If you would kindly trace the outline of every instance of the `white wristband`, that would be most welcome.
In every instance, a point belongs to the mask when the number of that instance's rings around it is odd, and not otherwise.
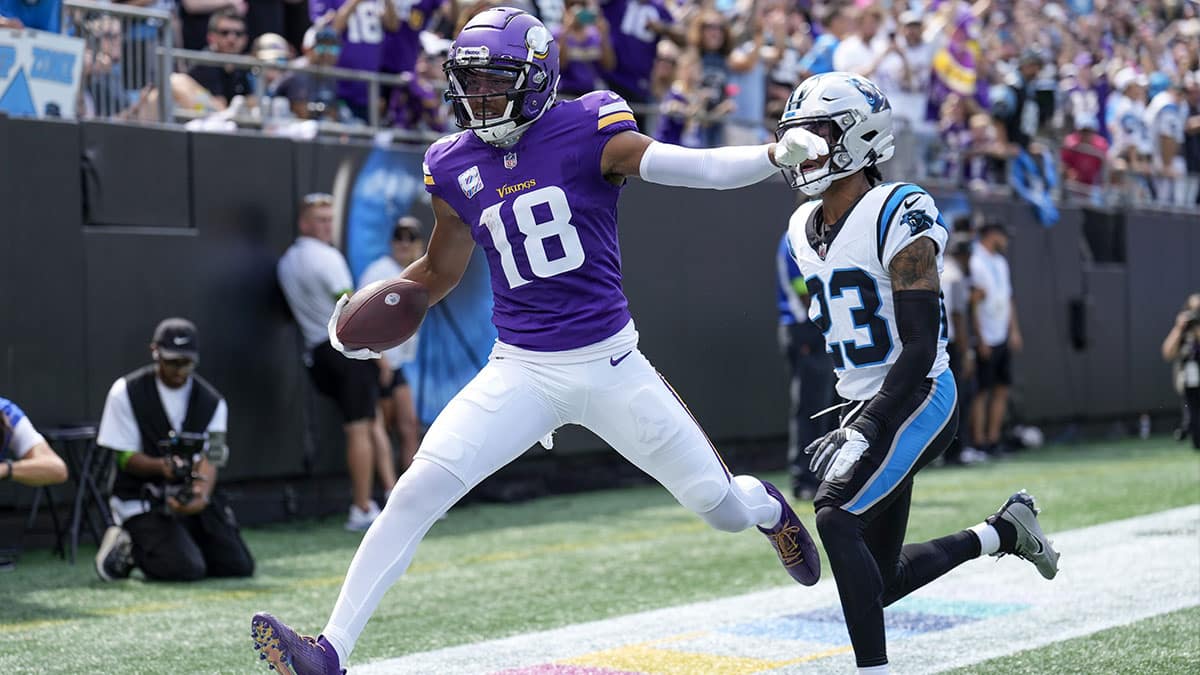
[[[769,145],[747,146],[734,146],[705,149],[693,149],[654,141],[646,149],[640,162],[639,173],[643,180],[661,185],[717,189],[732,189],[746,186],[762,181],[779,170],[770,160]]]

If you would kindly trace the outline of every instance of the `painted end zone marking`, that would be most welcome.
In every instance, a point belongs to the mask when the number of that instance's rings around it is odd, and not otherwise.
[[[888,638],[896,638],[949,629],[965,623],[1025,610],[1029,605],[1005,603],[960,602],[931,599],[935,602],[924,603],[917,599],[911,603],[900,602],[885,611],[885,622]],[[720,627],[717,632],[782,640],[799,640],[837,645],[849,645],[849,640],[841,608],[837,605],[818,610]],[[927,604],[936,611],[922,611],[921,604]]]
[[[1200,546],[1196,546],[1200,504],[1053,535],[1065,563],[1056,579],[1044,581],[1030,564],[1014,557],[969,561],[935,583],[885,610],[890,661],[896,672],[938,672],[1066,640],[1200,604]],[[353,675],[416,672],[442,675],[492,673],[508,675],[608,675],[698,673],[728,675],[765,671],[793,675],[854,671],[853,658],[838,603],[836,588],[831,579],[810,587],[790,585],[743,595],[661,609],[375,662],[353,668]]]

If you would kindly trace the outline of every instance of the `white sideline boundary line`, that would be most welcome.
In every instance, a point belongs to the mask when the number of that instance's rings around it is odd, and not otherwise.
[[[910,596],[915,599],[1025,605],[1025,609],[910,637],[889,638],[889,658],[895,673],[934,673],[1073,638],[1200,604],[1200,504],[1053,535],[1062,557],[1058,578],[1044,581],[1031,564],[1012,556],[971,561]],[[813,588],[792,585],[744,595],[662,609],[377,661],[350,669],[351,675],[378,675],[400,673],[474,674],[547,664],[588,654],[699,632],[699,636],[675,640],[666,648],[702,654],[718,654],[782,661],[825,652],[836,646],[823,643],[729,635],[712,631],[718,627],[838,606],[837,593],[830,574]],[[853,654],[845,652],[768,671],[793,674],[854,672]]]

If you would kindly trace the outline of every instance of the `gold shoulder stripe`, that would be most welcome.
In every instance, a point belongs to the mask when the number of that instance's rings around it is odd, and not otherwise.
[[[635,121],[634,115],[630,112],[618,112],[606,116],[599,119],[598,124],[598,130],[606,127],[612,124],[623,121]]]

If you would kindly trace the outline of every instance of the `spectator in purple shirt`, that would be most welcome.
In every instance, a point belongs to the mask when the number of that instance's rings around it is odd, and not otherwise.
[[[382,47],[384,32],[382,21],[384,0],[309,0],[310,17],[315,24],[329,23],[341,37],[342,47],[337,63],[337,67],[373,72],[380,72],[382,61]],[[358,119],[365,121],[370,119],[368,107],[368,88],[365,82],[339,81],[337,89],[338,96]]]
[[[389,100],[388,117],[389,126],[413,130],[426,130],[440,133],[446,131],[446,116],[441,93],[445,88],[443,83],[435,79],[434,75],[439,72],[440,59],[436,60],[429,55],[423,54],[417,59],[413,76],[405,86],[394,88]]]
[[[429,25],[433,16],[442,8],[446,0],[380,0],[385,4],[384,23],[385,30],[383,39],[381,68],[383,72],[397,74],[414,72],[421,53],[420,33]],[[395,14],[395,23],[388,26],[392,14]]]
[[[613,69],[616,64],[616,56],[612,48],[609,24],[593,0],[567,0],[563,24],[556,36],[560,49],[561,76],[559,90],[561,96],[574,98],[604,87],[600,72]]]
[[[611,44],[616,56],[616,67],[602,73],[608,87],[634,106],[650,102],[650,76],[656,56],[656,45],[661,37],[667,37],[680,44],[684,43],[682,32],[674,24],[673,17],[661,0],[608,0],[602,3],[603,13],[609,25],[613,27]],[[639,117],[639,126],[646,121]]]
[[[703,110],[703,103],[698,93],[702,78],[702,73],[699,57],[694,51],[690,50],[677,57],[676,78],[670,89],[664,96],[660,104],[658,121],[654,135],[655,139],[662,142],[688,146],[699,145],[694,123],[689,129],[690,121]]]

